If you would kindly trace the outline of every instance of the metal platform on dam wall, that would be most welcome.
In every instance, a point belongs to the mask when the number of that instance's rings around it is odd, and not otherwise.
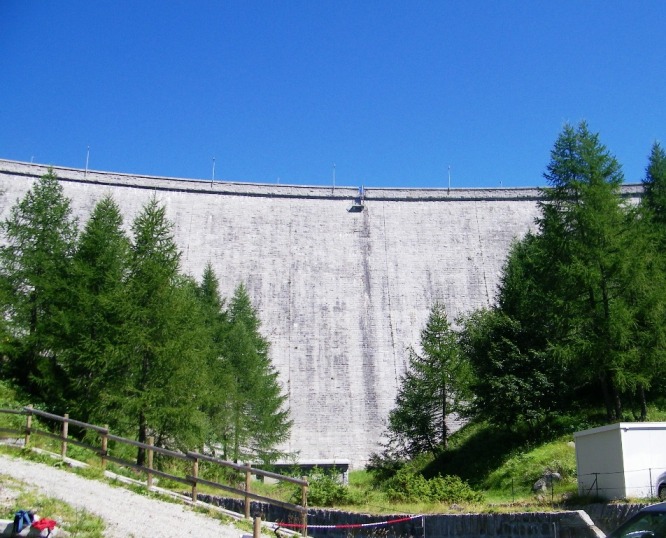
[[[262,320],[262,331],[271,343],[271,359],[278,370],[294,422],[291,438],[284,447],[304,460],[349,460],[353,468],[361,467],[377,448],[388,412],[393,406],[399,380],[407,362],[407,346],[416,346],[433,301],[444,302],[450,318],[492,303],[509,246],[534,226],[539,190],[533,189],[366,189],[362,211],[350,211],[358,194],[358,187],[336,187],[268,185],[151,177],[53,167],[82,223],[101,196],[111,193],[122,209],[127,227],[152,195],[164,204],[182,254],[182,268],[199,280],[207,261],[211,262],[220,281],[221,293],[229,298],[240,281],[245,283]],[[48,168],[40,165],[0,160],[0,218],[5,219],[11,207]],[[627,195],[636,196],[641,187],[627,187]]]

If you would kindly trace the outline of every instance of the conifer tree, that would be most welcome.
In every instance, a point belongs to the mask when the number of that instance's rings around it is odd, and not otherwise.
[[[472,388],[474,395],[474,416],[488,421],[496,426],[511,428],[521,425],[526,426],[534,432],[553,410],[558,400],[557,388],[562,388],[557,382],[561,375],[554,364],[550,364],[545,350],[528,347],[521,323],[497,309],[477,310],[465,318],[461,338],[462,351],[470,362],[474,373]]]
[[[647,208],[650,213],[650,219],[661,228],[666,227],[666,153],[659,143],[655,142],[652,147],[647,168],[646,169],[646,175],[643,181],[644,192],[643,205]],[[666,231],[661,230],[662,235],[666,236]]]
[[[207,393],[204,408],[210,423],[210,435],[208,440],[209,444],[223,447],[223,454],[228,453],[228,447],[224,446],[225,440],[229,439],[232,431],[232,413],[235,390],[235,378],[230,360],[225,355],[225,341],[229,328],[228,316],[225,307],[225,301],[221,298],[219,290],[219,281],[209,261],[204,270],[201,283],[198,287],[198,295],[202,305],[203,325],[207,332],[207,337],[210,341],[210,353],[207,359],[207,375],[210,387]]]
[[[664,378],[666,371],[666,327],[663,322],[666,317],[666,153],[658,142],[652,145],[645,177],[643,181],[644,195],[638,209],[631,212],[631,235],[626,248],[625,265],[628,276],[624,294],[632,310],[632,319],[634,352],[629,358],[636,372],[634,376],[622,377],[630,391],[629,396],[640,409],[635,415],[642,420],[647,419],[647,393],[655,388],[657,396],[663,394]]]
[[[627,375],[631,373],[627,360],[631,345],[631,312],[621,293],[627,282],[627,273],[623,261],[630,229],[620,193],[623,176],[619,163],[599,141],[598,135],[591,133],[584,122],[576,128],[567,125],[555,143],[545,177],[550,187],[544,190],[545,199],[540,204],[542,215],[538,222],[553,274],[551,282],[556,288],[550,296],[557,297],[558,303],[550,311],[559,313],[554,321],[561,338],[552,349],[555,356],[575,365],[578,379],[596,380],[601,390],[609,420],[622,417],[621,392]]]
[[[544,194],[538,234],[530,234],[513,246],[503,271],[496,308],[471,314],[464,321],[461,342],[475,372],[475,409],[478,415],[504,425],[526,424],[533,427],[554,413],[565,411],[583,396],[591,402],[601,395],[609,420],[621,419],[626,404],[632,405],[635,418],[646,419],[648,391],[660,386],[666,366],[665,351],[666,333],[662,325],[666,314],[664,258],[660,252],[664,243],[663,225],[652,219],[658,208],[663,152],[655,145],[645,179],[650,185],[640,211],[623,204],[619,189],[623,177],[617,162],[588,130],[584,123],[576,129],[568,125],[556,142],[546,176],[551,186]]]
[[[230,435],[225,444],[228,448],[227,456],[235,461],[245,457],[253,457],[272,462],[282,454],[275,447],[287,439],[292,424],[286,407],[287,396],[282,394],[277,372],[269,359],[269,343],[260,333],[260,321],[252,305],[245,286],[241,283],[236,289],[228,309],[229,327],[225,342],[225,354],[232,366],[235,377],[235,390],[232,406],[232,422]]]
[[[83,421],[99,423],[115,423],[111,408],[105,400],[105,396],[112,388],[116,379],[122,379],[125,372],[112,369],[118,362],[115,358],[123,344],[126,315],[125,282],[128,267],[129,241],[123,229],[123,220],[118,204],[108,195],[97,203],[79,238],[74,259],[72,290],[72,300],[67,311],[69,321],[66,345],[61,355],[63,367],[68,377],[68,409],[71,415]]]
[[[69,287],[75,243],[78,231],[76,219],[72,215],[71,205],[53,171],[49,170],[47,174],[38,179],[27,193],[11,210],[10,216],[1,224],[5,243],[0,249],[0,279],[3,289],[2,298],[6,300],[4,311],[12,344],[7,345],[9,362],[7,375],[14,378],[23,388],[54,410],[61,410],[63,397],[61,390],[62,373],[57,361],[57,352],[61,346],[60,339],[66,328],[67,321],[63,312],[71,299]]]
[[[631,233],[628,239],[623,259],[624,285],[621,291],[622,298],[627,306],[628,317],[623,320],[628,337],[624,347],[624,356],[626,368],[617,372],[620,386],[624,393],[624,399],[639,411],[634,411],[633,416],[641,420],[646,420],[648,409],[648,394],[652,391],[654,396],[659,397],[663,396],[664,381],[666,374],[666,326],[663,321],[666,317],[666,268],[663,248],[665,235],[662,227],[637,212],[633,212],[633,217]]]
[[[540,235],[530,233],[512,246],[502,272],[496,305],[492,308],[475,312],[462,319],[461,345],[474,371],[474,411],[476,416],[484,418],[495,424],[512,428],[523,424],[534,430],[549,416],[562,410],[571,402],[572,391],[576,384],[572,382],[568,365],[549,353],[550,343],[559,339],[557,319],[559,315],[559,298],[551,287],[552,267]]]
[[[116,391],[109,397],[125,416],[134,421],[138,440],[144,443],[151,434],[159,446],[173,445],[179,448],[201,447],[207,434],[208,423],[202,409],[202,396],[208,390],[205,365],[208,342],[202,329],[202,316],[196,284],[180,274],[180,255],[172,235],[173,224],[166,219],[166,209],[153,198],[136,218],[133,223],[126,301],[128,310],[125,327],[125,344],[118,356],[120,363],[114,366],[115,370],[124,372]],[[142,464],[145,455],[143,450],[139,450],[137,461]]]
[[[390,412],[388,430],[391,448],[399,457],[404,455],[412,457],[425,452],[436,453],[447,446],[448,430],[446,419],[451,415],[464,413],[469,397],[469,387],[471,372],[469,364],[460,352],[456,334],[451,328],[443,305],[436,303],[432,308],[425,327],[421,333],[420,345],[422,350],[420,354],[410,347],[408,369],[402,377],[394,409]]]

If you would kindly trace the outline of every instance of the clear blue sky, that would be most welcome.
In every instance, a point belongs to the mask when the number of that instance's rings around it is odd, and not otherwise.
[[[90,169],[210,179],[215,158],[215,179],[290,184],[332,184],[334,162],[337,185],[376,187],[447,187],[447,168],[451,167],[451,187],[543,186],[542,176],[553,144],[564,123],[585,120],[623,165],[626,182],[641,180],[653,141],[666,142],[666,3],[662,0],[399,1],[291,0],[240,1],[75,0],[61,1],[0,0],[0,158],[84,168],[88,145]]]

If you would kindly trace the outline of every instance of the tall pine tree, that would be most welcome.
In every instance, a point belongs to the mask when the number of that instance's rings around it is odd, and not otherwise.
[[[225,444],[227,449],[226,457],[236,461],[248,457],[257,458],[268,462],[276,460],[281,454],[275,447],[287,439],[292,424],[286,404],[287,397],[281,391],[277,372],[269,359],[269,343],[260,333],[260,321],[252,305],[245,286],[241,284],[236,289],[228,310],[229,328],[225,341],[225,353],[232,367],[235,377],[235,392],[233,396],[231,429]]]
[[[469,389],[471,378],[471,371],[468,363],[460,352],[456,334],[451,328],[443,305],[436,303],[432,308],[425,327],[421,333],[421,354],[417,353],[412,347],[409,351],[409,366],[401,380],[395,407],[389,414],[389,430],[390,446],[397,456],[407,456],[412,457],[425,452],[436,453],[447,446],[449,432],[446,420],[450,415],[459,414],[466,410],[466,404],[469,400]]]
[[[659,143],[655,142],[652,147],[647,168],[646,169],[646,175],[643,181],[644,192],[643,203],[644,207],[650,212],[650,219],[662,229],[662,234],[666,236],[666,220],[666,153]]]
[[[206,369],[209,382],[209,389],[205,396],[204,408],[210,423],[210,434],[207,442],[214,446],[222,446],[224,455],[228,453],[228,449],[225,445],[225,441],[231,438],[234,394],[236,393],[235,377],[230,359],[225,354],[225,341],[229,326],[228,317],[225,308],[225,301],[221,298],[219,290],[219,281],[209,261],[205,268],[201,283],[198,287],[198,295],[201,302],[203,319],[203,326],[206,330],[210,345]]]
[[[206,364],[207,346],[196,284],[180,274],[180,255],[172,234],[173,224],[166,219],[166,209],[153,198],[135,219],[132,226],[133,236],[131,246],[126,298],[127,308],[125,343],[121,352],[116,355],[121,362],[113,368],[124,372],[112,402],[134,423],[139,441],[146,442],[148,436],[154,436],[158,446],[170,445],[183,449],[200,448],[206,438],[208,425],[203,409],[202,395],[207,391]],[[140,449],[136,460],[141,464],[146,454]]]
[[[74,259],[72,290],[72,300],[67,309],[68,329],[66,336],[66,345],[61,355],[62,365],[67,374],[68,388],[67,399],[69,413],[81,420],[90,422],[116,424],[112,408],[106,400],[106,394],[114,392],[116,380],[124,378],[124,371],[112,369],[119,363],[116,357],[120,352],[124,338],[126,313],[125,284],[128,268],[129,240],[123,230],[123,218],[115,201],[109,195],[97,203],[79,238]]]
[[[639,418],[644,421],[647,417],[647,393],[652,391],[663,395],[666,367],[666,327],[663,322],[666,317],[666,154],[659,143],[655,143],[652,147],[645,176],[643,180],[644,194],[638,209],[631,212],[632,234],[627,246],[626,258],[626,269],[629,275],[624,293],[632,309],[634,353],[630,358],[636,371],[634,376],[627,378],[627,385],[631,390],[629,396],[640,409]]]
[[[9,362],[7,374],[32,395],[53,410],[62,411],[63,404],[62,383],[62,371],[58,365],[57,354],[62,345],[61,336],[67,332],[67,320],[63,313],[71,299],[70,289],[72,262],[78,230],[69,199],[65,197],[62,187],[53,171],[49,170],[47,174],[38,179],[30,190],[12,209],[9,218],[1,225],[6,243],[0,249],[0,282],[3,288],[2,298],[7,301],[4,308],[11,344],[7,347]]]
[[[591,133],[584,122],[576,128],[567,125],[555,143],[545,177],[549,185],[544,191],[544,201],[540,203],[542,215],[538,222],[553,274],[552,285],[557,287],[550,296],[558,298],[557,308],[549,311],[560,313],[555,323],[561,337],[552,350],[556,356],[574,364],[577,377],[590,381],[596,380],[601,391],[609,420],[622,417],[621,392],[631,371],[627,361],[631,340],[631,312],[621,293],[628,280],[623,258],[630,228],[620,193],[623,176],[619,163],[599,141],[598,135]]]

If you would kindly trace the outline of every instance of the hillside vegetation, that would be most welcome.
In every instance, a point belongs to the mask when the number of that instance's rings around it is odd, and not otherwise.
[[[215,446],[230,460],[272,461],[282,456],[277,447],[290,436],[291,421],[277,373],[270,359],[270,342],[260,333],[261,322],[243,283],[238,283],[232,298],[220,297],[218,277],[208,263],[199,283],[181,270],[181,254],[174,240],[174,224],[166,218],[166,208],[153,197],[134,218],[128,234],[120,208],[109,194],[98,200],[81,228],[57,176],[49,169],[13,207],[0,228],[0,378],[12,382],[39,409],[57,414],[69,413],[82,422],[108,424],[116,432],[144,443],[152,436],[157,447],[187,450],[206,445]],[[144,452],[141,448],[136,455],[137,464],[143,463]]]
[[[541,511],[577,508],[595,499],[577,497],[575,449],[572,434],[579,429],[595,426],[594,420],[601,420],[592,414],[581,414],[575,417],[564,417],[541,432],[540,437],[534,437],[530,431],[512,432],[481,422],[472,422],[451,436],[448,448],[436,456],[423,454],[408,461],[398,462],[381,461],[384,465],[370,466],[365,470],[351,471],[348,485],[343,485],[337,476],[330,476],[316,469],[310,474],[309,505],[376,514],[405,513],[409,514],[430,513]],[[72,445],[69,455],[92,466],[76,472],[92,479],[104,480],[98,457]],[[296,488],[256,483],[252,491],[287,501],[300,502],[300,490]],[[18,409],[25,404],[8,382],[0,382],[0,408]],[[73,470],[46,456],[15,449],[5,449],[16,455],[69,470]],[[534,492],[532,486],[547,471],[559,473],[562,478],[544,491]],[[20,428],[25,422],[22,416],[0,414],[0,427]],[[59,453],[59,442],[33,435],[35,445],[54,453]],[[666,412],[651,407],[650,417],[660,421],[666,419]],[[182,485],[163,480],[159,485],[182,493]],[[116,473],[135,476],[134,472],[112,465]],[[301,472],[295,469],[293,475],[301,477]],[[43,423],[38,428],[46,429]]]
[[[544,175],[548,186],[543,189],[535,230],[514,243],[504,265],[494,304],[450,321],[444,303],[433,303],[418,346],[410,349],[408,367],[401,380],[395,404],[388,417],[386,444],[373,456],[371,468],[389,496],[416,499],[435,498],[452,504],[474,499],[464,488],[483,494],[487,500],[526,501],[535,497],[530,488],[539,479],[556,473],[554,485],[535,499],[576,503],[572,439],[573,432],[614,422],[659,420],[666,390],[666,153],[657,142],[652,146],[643,182],[644,196],[637,206],[627,203],[620,192],[624,179],[621,165],[583,121],[578,126],[566,125],[555,142]],[[454,414],[467,420],[468,426],[452,436],[446,418]],[[453,475],[461,481],[457,484],[440,482]]]
[[[618,421],[659,419],[666,392],[666,153],[657,142],[648,157],[642,201],[635,207],[622,198],[622,166],[584,122],[576,126],[566,125],[552,148],[535,230],[514,244],[505,263],[494,305],[449,321],[445,303],[433,303],[418,346],[409,347],[408,364],[387,422],[386,443],[372,458],[367,472],[356,474],[350,488],[317,471],[311,478],[310,504],[418,511],[452,507],[576,502],[573,432]],[[81,233],[55,176],[47,173],[15,207],[1,227],[7,243],[0,248],[0,352],[0,376],[48,410],[74,413],[81,420],[106,424],[142,442],[153,435],[158,446],[186,449],[216,445],[228,459],[270,462],[285,456],[276,449],[290,434],[291,423],[257,315],[242,284],[226,306],[210,265],[199,284],[181,273],[178,252],[163,208],[153,199],[133,221],[131,238],[125,235],[118,207],[109,197],[99,202]],[[532,485],[545,474],[556,473],[558,481],[535,496]],[[446,419],[452,415],[464,418],[468,425],[452,435]]]

